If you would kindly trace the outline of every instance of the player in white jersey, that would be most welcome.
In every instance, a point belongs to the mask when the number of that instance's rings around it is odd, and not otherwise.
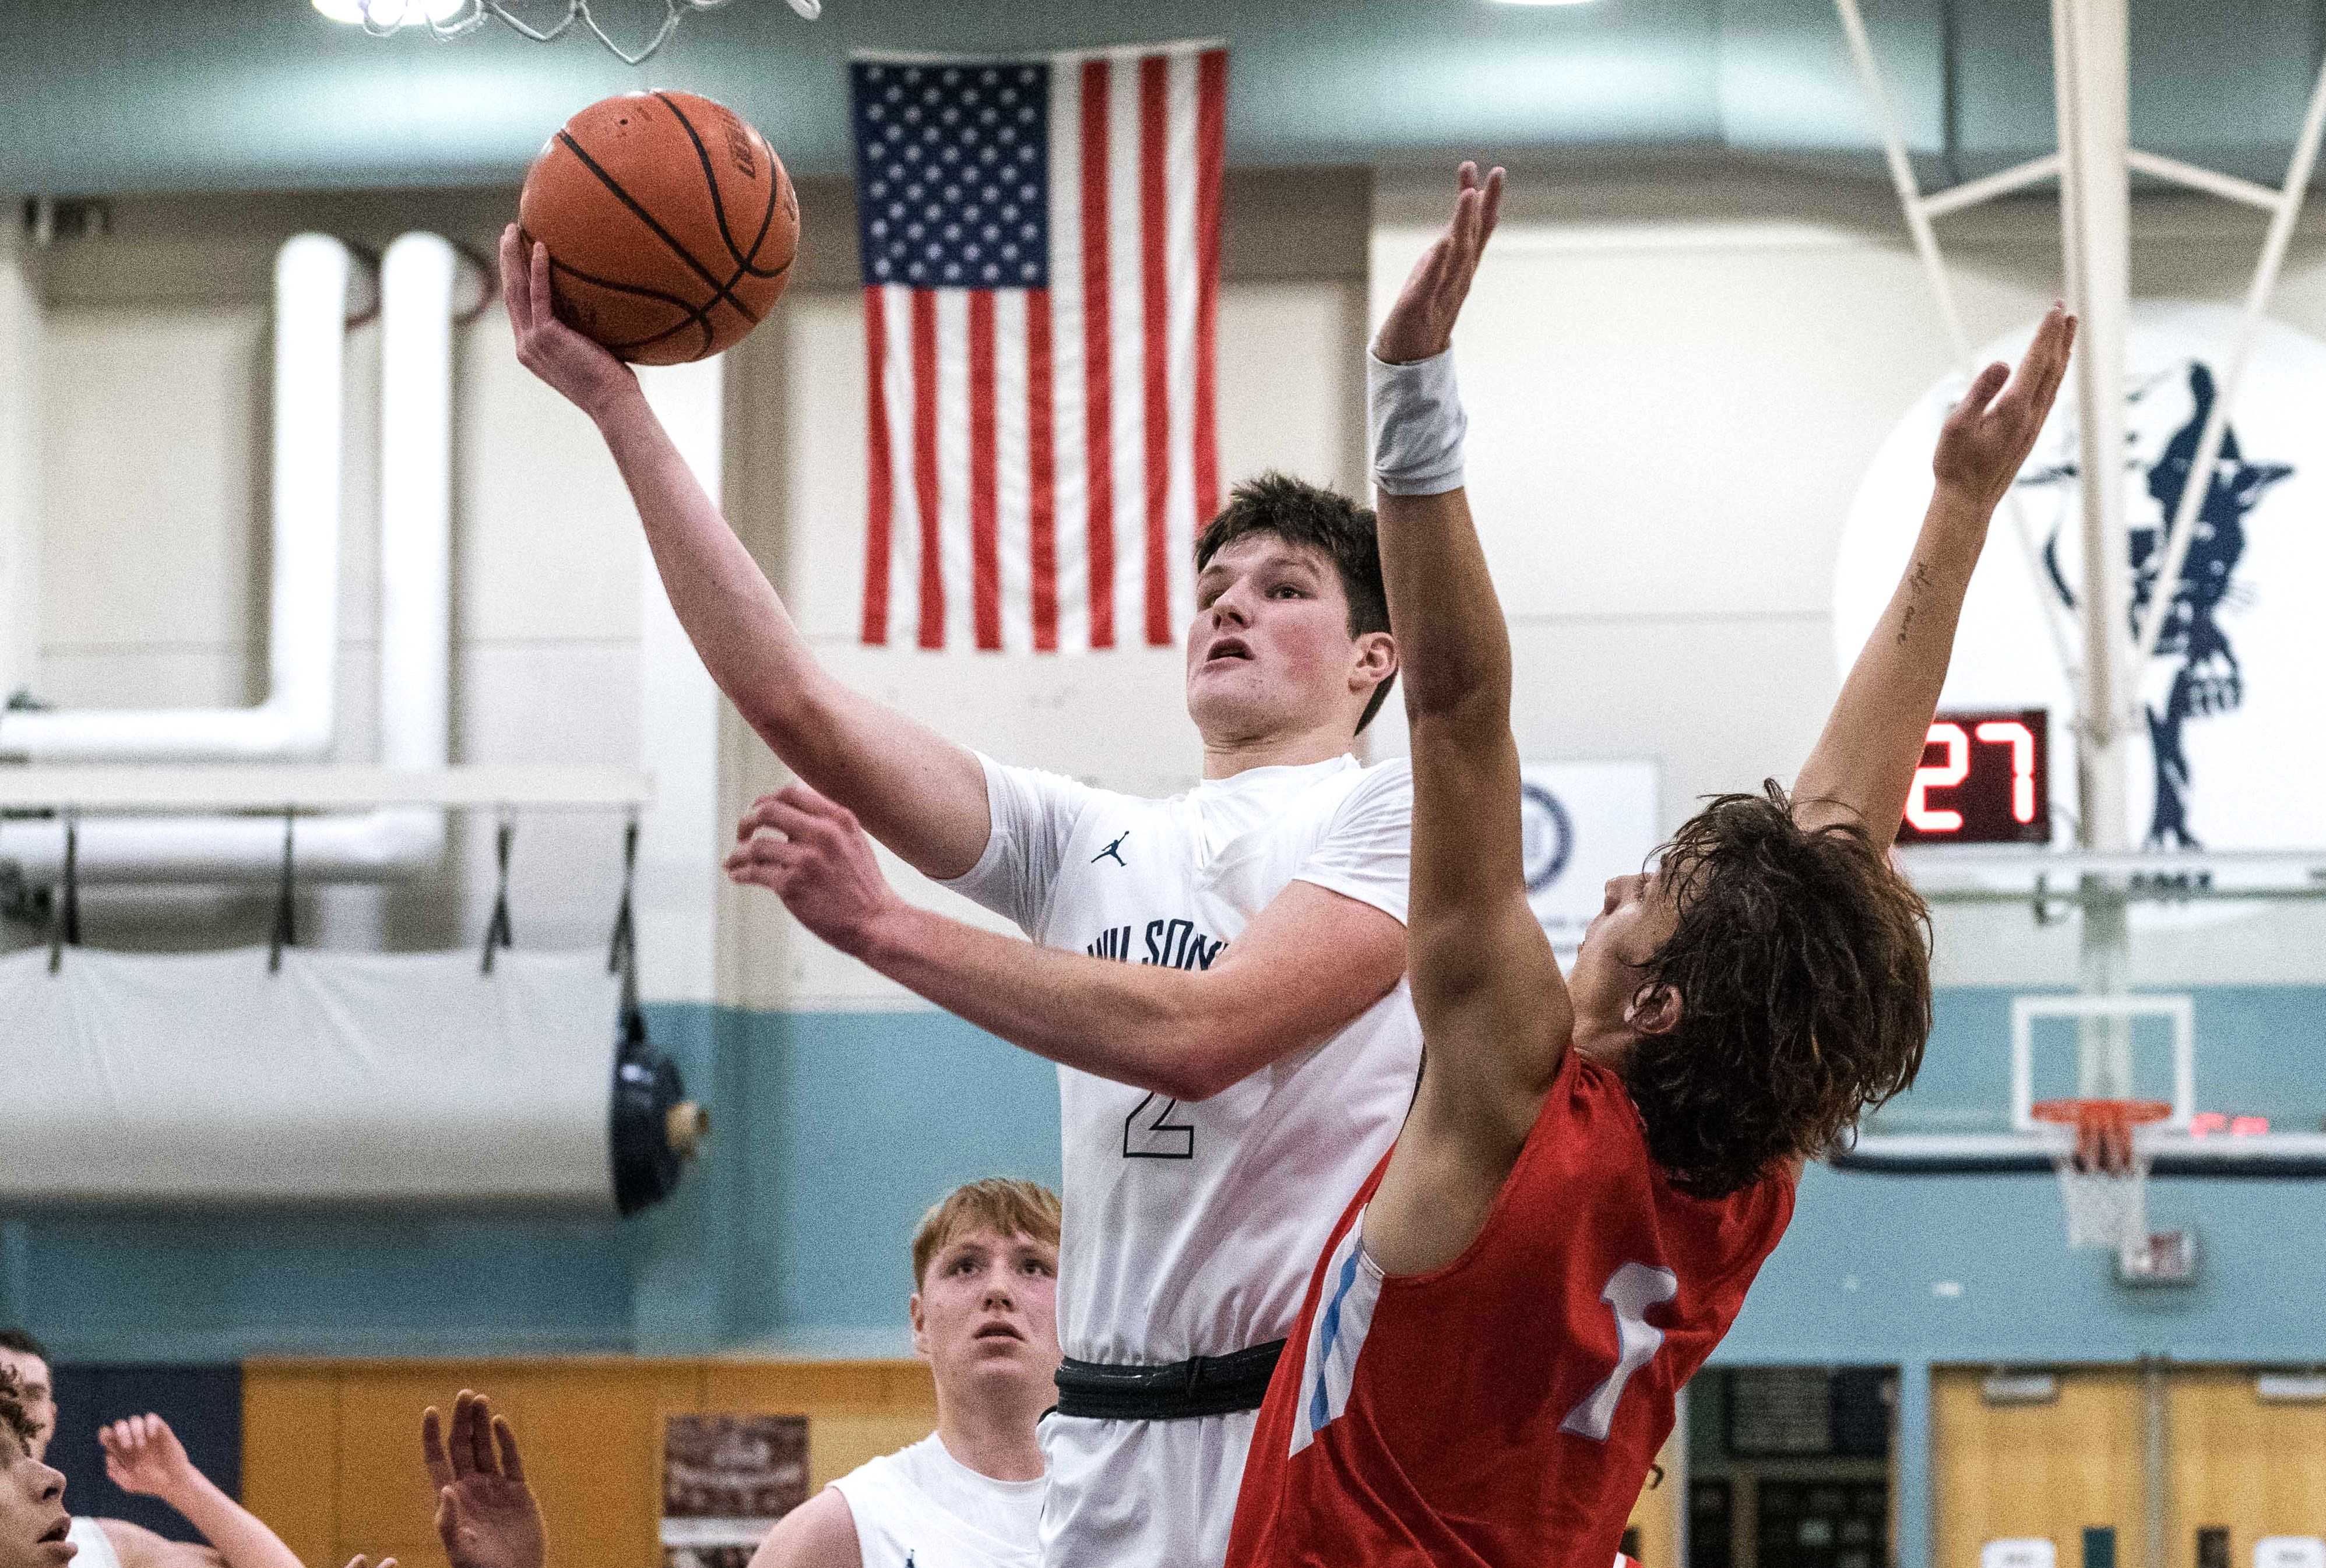
[[[188,1519],[211,1545],[174,1542],[142,1526],[122,1519],[75,1517],[70,1529],[80,1568],[302,1568],[297,1556],[269,1528],[194,1467],[173,1432],[159,1415],[146,1414],[110,1423],[98,1432],[108,1478],[121,1490],[159,1498]],[[14,1378],[31,1428],[27,1447],[33,1460],[43,1461],[56,1425],[53,1374],[44,1347],[24,1329],[0,1327],[0,1369]]]
[[[1028,1182],[990,1179],[963,1187],[927,1211],[910,1249],[916,1289],[908,1304],[916,1351],[930,1362],[938,1406],[938,1430],[916,1443],[861,1466],[789,1514],[768,1533],[751,1568],[1036,1568],[1044,1480],[1036,1426],[1052,1399],[1058,1354],[1055,1306],[1059,1208],[1056,1196]]]
[[[554,319],[544,250],[525,254],[512,227],[502,245],[504,286],[520,360],[592,417],[630,489],[673,608],[719,686],[800,782],[753,809],[732,875],[774,887],[811,930],[962,1017],[1060,1064],[1065,1149],[1060,1415],[1043,1424],[1051,1479],[1043,1523],[1046,1564],[1204,1563],[1221,1560],[1254,1409],[1336,1209],[1389,1145],[1419,1067],[1419,1032],[1402,988],[1407,777],[1402,764],[1363,770],[1347,754],[1397,671],[1371,514],[1341,496],[1275,476],[1242,487],[1197,541],[1197,610],[1187,629],[1186,708],[1203,739],[1200,786],[1171,801],[1140,801],[1001,766],[842,685],[823,670],[767,579],[693,478],[624,366]],[[885,886],[859,824],[907,863],[1009,914],[1037,942],[1021,942],[906,905]]]

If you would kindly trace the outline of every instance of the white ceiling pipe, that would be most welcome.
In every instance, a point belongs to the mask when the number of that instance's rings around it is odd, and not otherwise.
[[[465,278],[474,290],[483,280],[447,241],[433,235],[410,234],[391,245],[382,264],[381,552],[380,763],[396,770],[440,769],[449,759],[451,333],[456,294]],[[77,830],[76,875],[85,884],[262,881],[280,874],[284,829],[279,818],[89,818]],[[300,819],[293,836],[295,868],[302,882],[378,882],[428,869],[442,861],[447,834],[442,810],[404,807],[353,815]],[[62,875],[65,833],[60,821],[0,822],[0,864],[32,884],[53,883]]]
[[[13,198],[0,195],[0,701],[31,683],[38,645],[38,395],[42,315],[33,249]]]
[[[268,695],[257,707],[219,710],[107,710],[0,713],[0,758],[42,762],[285,760],[319,758],[330,749],[334,730],[344,431],[343,397],[346,319],[356,265],[345,245],[327,236],[302,233],[284,243],[274,267],[274,395]]]

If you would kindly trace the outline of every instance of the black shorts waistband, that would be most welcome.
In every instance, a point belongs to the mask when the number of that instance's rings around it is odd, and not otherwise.
[[[1197,1358],[1163,1365],[1109,1364],[1063,1359],[1056,1375],[1057,1413],[1066,1416],[1124,1420],[1172,1420],[1223,1415],[1260,1408],[1286,1341],[1279,1340],[1221,1356]]]

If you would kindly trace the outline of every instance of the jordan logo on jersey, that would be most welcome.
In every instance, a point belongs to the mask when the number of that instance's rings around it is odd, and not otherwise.
[[[1346,1411],[1355,1370],[1380,1293],[1381,1276],[1362,1255],[1363,1211],[1335,1246],[1325,1269],[1325,1290],[1304,1350],[1303,1371],[1289,1452],[1295,1455],[1315,1440],[1322,1429]]]
[[[1130,830],[1126,830],[1093,858],[1092,863],[1095,864],[1102,860],[1111,858],[1119,866],[1128,867],[1121,852],[1121,847],[1130,835]]]

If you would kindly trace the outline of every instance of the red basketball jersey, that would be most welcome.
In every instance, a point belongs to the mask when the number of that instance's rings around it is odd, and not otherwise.
[[[1454,1263],[1427,1274],[1386,1278],[1362,1249],[1360,1220],[1389,1162],[1378,1165],[1334,1229],[1258,1421],[1232,1530],[1227,1568],[1603,1568],[1614,1559],[1629,1512],[1675,1419],[1675,1396],[1726,1332],[1793,1211],[1793,1179],[1775,1174],[1718,1201],[1679,1193],[1650,1156],[1641,1119],[1618,1076],[1568,1052],[1519,1158],[1475,1241]]]

